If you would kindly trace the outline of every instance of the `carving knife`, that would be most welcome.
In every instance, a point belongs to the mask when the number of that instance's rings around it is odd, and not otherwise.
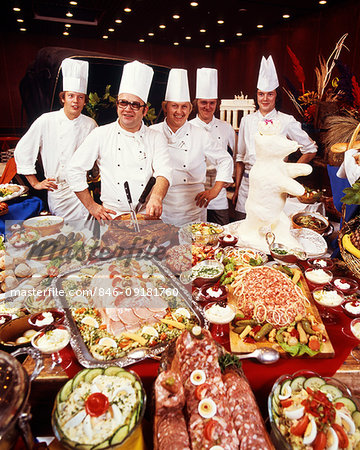
[[[155,177],[151,177],[147,183],[141,195],[135,208],[135,213],[137,213],[144,204],[150,192],[156,181]]]
[[[128,182],[126,180],[124,183],[124,187],[130,209],[132,221],[134,225],[136,233],[137,232],[141,231],[140,230],[136,214],[132,203],[132,199]]]

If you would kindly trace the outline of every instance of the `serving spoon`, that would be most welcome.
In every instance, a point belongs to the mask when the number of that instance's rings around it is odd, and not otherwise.
[[[256,359],[261,363],[266,364],[270,364],[274,363],[278,361],[280,357],[280,353],[276,350],[272,348],[264,347],[263,348],[259,348],[252,352],[247,354],[237,355],[237,358],[240,359],[254,358]]]

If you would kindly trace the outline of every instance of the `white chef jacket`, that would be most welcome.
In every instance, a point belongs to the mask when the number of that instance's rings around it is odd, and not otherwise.
[[[315,143],[301,127],[301,124],[292,116],[274,109],[264,117],[259,110],[243,117],[240,124],[238,139],[238,145],[236,159],[237,162],[244,162],[245,168],[240,187],[236,206],[236,210],[245,213],[245,203],[248,195],[249,183],[249,171],[254,164],[256,159],[255,150],[255,137],[258,130],[258,125],[261,120],[278,120],[281,124],[281,129],[280,134],[287,136],[288,138],[297,142],[301,146],[300,151],[304,154],[317,152],[317,147]]]
[[[171,184],[172,172],[169,160],[169,154],[166,139],[159,132],[150,129],[142,123],[140,130],[134,133],[124,130],[116,120],[115,122],[99,127],[89,134],[72,158],[68,166],[67,179],[71,189],[75,192],[80,192],[87,188],[86,177],[86,171],[90,169],[96,160],[100,171],[101,181],[101,201],[105,207],[115,210],[117,215],[130,212],[124,188],[124,182],[128,181],[134,207],[137,203],[139,198],[151,176],[164,176]]]
[[[150,127],[162,132],[166,137],[168,141],[170,159],[173,170],[173,177],[172,184],[168,191],[163,203],[163,210],[162,219],[167,222],[179,226],[189,222],[206,220],[206,208],[199,208],[196,204],[195,199],[196,195],[204,190],[204,185],[206,177],[206,162],[207,160],[217,168],[216,181],[221,181],[227,183],[232,183],[233,163],[231,156],[218,144],[213,139],[205,130],[187,122],[179,129],[174,134],[165,121]]]
[[[52,191],[48,191],[48,202],[51,213],[63,217],[67,220],[74,220],[86,218],[88,214],[86,209],[75,195],[69,188],[65,176],[68,163],[75,151],[85,138],[97,125],[93,119],[81,114],[75,119],[71,120],[67,117],[63,109],[43,114],[33,123],[27,132],[17,144],[14,154],[18,173],[24,175],[36,174],[35,164],[40,152],[45,178],[55,178],[59,189]]]
[[[235,146],[235,132],[233,128],[229,123],[213,117],[209,123],[206,123],[200,119],[198,115],[196,117],[188,122],[196,126],[201,127],[210,133],[210,134],[215,141],[221,145],[222,149],[227,150],[229,146],[234,152]],[[226,191],[226,188],[222,188],[222,189],[216,198],[211,201],[208,206],[208,209],[213,210],[223,210],[228,209],[228,203]],[[207,168],[209,169],[214,168],[208,161]]]

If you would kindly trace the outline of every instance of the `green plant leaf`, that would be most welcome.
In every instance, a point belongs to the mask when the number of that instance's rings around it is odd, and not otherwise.
[[[348,205],[360,205],[360,180],[357,180],[351,187],[343,189],[343,194],[344,192],[345,196],[341,198],[341,202]]]

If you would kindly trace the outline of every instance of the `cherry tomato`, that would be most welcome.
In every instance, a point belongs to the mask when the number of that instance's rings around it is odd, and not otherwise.
[[[290,429],[290,431],[293,435],[298,436],[303,436],[308,425],[310,421],[307,415],[304,415],[298,422],[297,424],[293,425]]]
[[[207,383],[204,383],[196,387],[195,392],[195,396],[197,400],[202,400],[204,397],[206,390],[211,386]]]
[[[86,400],[85,403],[85,407],[86,413],[90,415],[91,416],[97,417],[103,414],[108,410],[109,406],[109,401],[107,397],[103,394],[99,392],[98,393],[94,393],[89,395]]]
[[[337,409],[341,409],[345,406],[344,404],[340,402],[336,402],[335,404],[335,408]]]
[[[326,434],[322,431],[318,430],[317,435],[314,442],[313,446],[313,450],[324,450],[326,447],[326,440],[327,442]]]
[[[214,434],[218,423],[216,420],[212,419],[210,419],[206,424],[204,428],[204,437],[210,442],[214,440]]]
[[[339,441],[339,448],[347,448],[349,444],[349,440],[347,435],[345,431],[339,424],[333,423],[332,426],[338,437]]]

